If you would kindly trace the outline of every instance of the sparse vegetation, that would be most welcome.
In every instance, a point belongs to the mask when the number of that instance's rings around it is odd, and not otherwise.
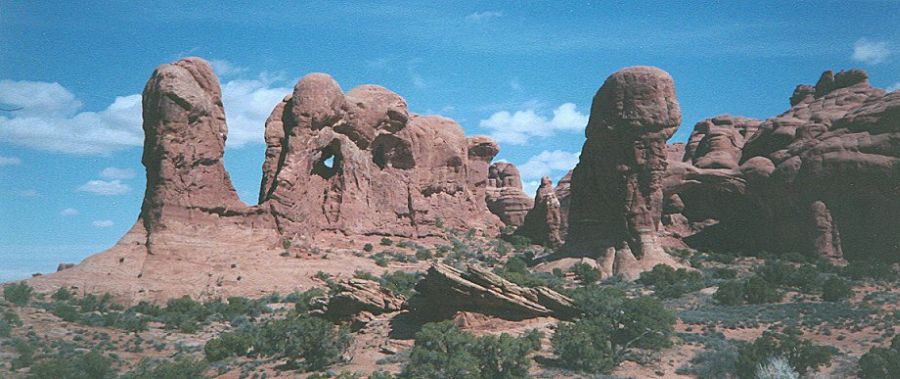
[[[20,306],[24,306],[30,301],[33,294],[33,288],[22,282],[20,283],[12,284],[5,286],[3,290],[4,298],[9,302]]]
[[[742,344],[738,349],[738,356],[736,367],[738,377],[742,379],[751,379],[756,377],[757,369],[768,362],[771,357],[780,357],[786,360],[792,369],[802,376],[811,369],[816,369],[821,366],[829,364],[832,355],[836,352],[835,348],[820,346],[799,337],[799,333],[794,331],[786,331],[782,333],[767,331],[752,343]]]
[[[703,288],[704,284],[702,275],[697,271],[692,271],[682,268],[675,270],[670,266],[661,264],[655,266],[652,270],[642,273],[638,281],[643,284],[652,286],[656,295],[662,298],[678,298],[688,293],[697,291]]]
[[[858,369],[858,374],[861,379],[892,378],[896,378],[900,377],[900,334],[893,337],[890,347],[885,348],[879,347],[874,347],[859,358]]]

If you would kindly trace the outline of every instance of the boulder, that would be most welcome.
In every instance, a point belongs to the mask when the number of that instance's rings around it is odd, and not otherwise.
[[[436,262],[428,271],[426,275],[416,286],[417,293],[410,300],[409,304],[412,312],[425,319],[448,319],[458,312],[466,311],[490,315],[510,320],[519,320],[537,317],[550,316],[566,319],[574,317],[578,313],[571,299],[546,287],[527,288],[519,286],[480,266],[468,265],[465,271]]]
[[[337,292],[327,298],[320,310],[324,316],[330,319],[341,320],[348,320],[362,314],[376,315],[399,311],[403,308],[406,299],[402,296],[396,295],[384,288],[377,282],[364,279],[354,278],[337,282]]]

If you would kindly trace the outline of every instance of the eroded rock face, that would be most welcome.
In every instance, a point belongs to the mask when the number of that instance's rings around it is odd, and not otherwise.
[[[522,235],[528,237],[532,242],[553,248],[557,248],[561,246],[564,238],[562,234],[563,226],[562,213],[560,200],[557,195],[557,190],[553,188],[552,182],[549,177],[544,176],[535,196],[533,209],[527,215],[522,226],[516,230],[516,234]]]
[[[578,312],[569,298],[546,287],[527,288],[519,286],[502,278],[485,268],[469,264],[464,271],[437,262],[428,271],[426,275],[416,286],[417,295],[413,296],[409,303],[412,311],[424,319],[446,319],[461,311],[471,311],[495,316],[511,320],[519,320],[544,316],[551,316],[564,319],[576,316]]]
[[[402,296],[395,295],[376,282],[364,279],[353,278],[337,282],[338,292],[329,297],[320,310],[326,318],[338,320],[348,320],[364,312],[375,315],[402,310],[405,300]]]
[[[370,85],[355,88],[345,95],[337,83],[326,74],[310,74],[299,81],[292,95],[278,105],[266,125],[267,156],[264,164],[260,198],[276,218],[281,233],[290,236],[315,234],[320,231],[334,231],[346,234],[376,234],[414,237],[436,234],[441,223],[449,227],[493,228],[499,225],[483,202],[487,166],[498,150],[496,143],[485,137],[467,139],[460,126],[451,120],[437,116],[422,116],[408,113],[404,99],[385,88]]]
[[[689,161],[695,166],[701,168],[721,168],[734,169],[739,166],[743,147],[747,137],[754,135],[758,129],[761,122],[754,119],[724,115],[720,115],[700,122],[696,124],[685,149],[683,160]]]
[[[658,229],[662,213],[663,193],[663,179],[667,166],[666,140],[675,132],[681,121],[681,115],[672,78],[664,71],[651,67],[630,67],[611,75],[595,95],[586,132],[586,139],[579,162],[572,174],[572,197],[569,218],[568,248],[597,256],[602,262],[601,269],[606,275],[620,274],[626,277],[634,277],[660,263],[676,264],[664,251],[658,239]]]
[[[506,225],[519,227],[524,222],[526,214],[534,207],[534,200],[524,192],[520,174],[517,168],[513,164],[504,162],[496,162],[489,167],[487,184],[486,199],[488,209],[498,217]]]

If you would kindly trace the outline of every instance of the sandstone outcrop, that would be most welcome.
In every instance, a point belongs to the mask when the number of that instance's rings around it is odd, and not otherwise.
[[[505,225],[519,227],[524,221],[526,215],[534,205],[534,200],[524,192],[520,174],[515,165],[504,162],[498,162],[491,165],[488,172],[486,199],[487,205],[491,212],[498,216]]]
[[[270,209],[282,234],[291,238],[329,231],[350,235],[373,234],[415,237],[440,234],[438,226],[490,229],[498,225],[497,220],[488,212],[484,199],[486,166],[498,149],[495,143],[485,137],[467,139],[458,123],[442,117],[411,114],[400,96],[382,87],[371,85],[358,87],[345,94],[332,78],[324,74],[310,74],[300,80],[289,97],[276,107],[266,125],[267,151],[260,194],[261,203]]]
[[[834,73],[825,71],[816,85],[798,85],[790,99],[790,109],[783,114],[761,121],[737,116],[721,115],[697,123],[687,144],[666,145],[665,154],[667,162],[662,179],[662,215],[658,235],[665,246],[754,253],[764,251],[779,253],[798,252],[818,255],[836,261],[861,258],[900,260],[900,224],[894,215],[900,214],[900,178],[897,174],[900,162],[900,92],[887,93],[870,85],[866,73],[859,69]],[[604,204],[609,201],[598,196],[586,202],[576,202],[580,196],[592,196],[590,186],[582,186],[578,179],[587,167],[603,167],[588,154],[591,134],[589,126],[586,147],[574,176],[571,193],[556,189],[562,212],[571,209],[569,237],[564,249],[568,255],[584,253],[585,249],[579,234],[588,234],[578,228],[592,224],[607,225],[608,217],[592,219],[584,204]],[[635,169],[627,164],[616,167],[626,180]],[[628,105],[627,96],[620,96],[611,109]],[[595,186],[616,187],[606,181],[596,179]],[[652,144],[637,138],[637,150]],[[629,207],[646,199],[635,196],[628,203]],[[671,113],[671,105],[660,105],[658,111]],[[648,115],[636,106],[631,115]],[[650,119],[665,119],[661,116],[649,114]],[[598,234],[615,235],[615,230]],[[654,172],[646,172],[649,179],[654,177]]]
[[[561,246],[564,238],[562,234],[563,229],[562,206],[560,200],[557,195],[557,190],[553,188],[552,182],[549,177],[543,177],[540,186],[537,190],[534,202],[534,208],[526,215],[523,225],[516,230],[516,234],[528,237],[532,243],[540,244],[552,248],[557,248]]]
[[[434,319],[446,319],[459,312],[471,311],[511,320],[519,320],[536,317],[549,316],[566,319],[577,315],[577,311],[569,298],[545,287],[526,288],[517,285],[484,268],[474,265],[468,265],[464,271],[438,262],[430,268],[425,276],[416,286],[417,294],[409,300],[411,311],[423,318]]]
[[[665,252],[658,238],[663,202],[663,178],[667,168],[666,140],[673,135],[682,120],[672,78],[664,71],[651,67],[631,67],[619,71],[608,78],[594,97],[584,145],[578,165],[574,169],[571,181],[572,198],[569,214],[568,250],[591,254],[597,257],[600,269],[606,275],[621,275],[627,278],[637,277],[641,271],[648,270],[657,264],[677,265]]]
[[[173,296],[190,295],[196,298],[215,298],[233,295],[254,296],[279,288],[289,291],[302,287],[307,280],[295,277],[316,265],[299,259],[272,264],[290,246],[306,246],[322,235],[391,235],[417,237],[442,234],[443,227],[496,230],[503,224],[486,207],[489,164],[500,148],[488,137],[466,137],[460,125],[447,118],[409,113],[404,98],[380,86],[364,85],[344,93],[337,83],[325,74],[307,74],[274,109],[265,126],[266,151],[258,205],[248,207],[238,197],[223,164],[227,127],[219,83],[208,63],[198,58],[188,58],[159,66],[148,81],[143,94],[144,164],[147,170],[147,188],[138,221],[113,248],[90,257],[77,266],[32,281],[36,287],[50,289],[62,286],[98,293],[110,292],[124,302],[161,301]],[[335,272],[353,272],[355,265],[333,262]]]
[[[402,309],[405,299],[384,288],[377,282],[364,279],[353,278],[337,282],[337,292],[329,297],[318,311],[322,312],[326,318],[338,320],[349,320],[365,313],[361,319],[365,319],[367,315],[376,315],[398,311]]]

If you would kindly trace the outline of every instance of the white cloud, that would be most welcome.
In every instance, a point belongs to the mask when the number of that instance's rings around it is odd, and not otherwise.
[[[540,180],[531,180],[529,181],[523,181],[523,191],[527,194],[531,196],[536,195],[538,189],[540,185]]]
[[[114,222],[110,220],[96,220],[92,222],[92,226],[99,228],[108,228],[114,226]]]
[[[264,143],[264,133],[265,121],[278,103],[282,101],[284,97],[292,92],[292,88],[272,86],[280,78],[270,77],[266,74],[262,74],[256,79],[242,79],[229,81],[222,86],[223,101],[228,127],[228,135],[226,144],[227,148],[239,148],[252,143]]]
[[[21,164],[21,160],[17,157],[12,157],[0,156],[0,167],[5,166],[10,166],[17,165]]]
[[[112,196],[121,195],[129,192],[131,188],[127,185],[122,183],[117,179],[109,181],[99,180],[91,180],[76,189],[78,191],[91,193],[103,196]]]
[[[525,181],[538,180],[544,176],[552,176],[555,174],[565,172],[574,168],[579,160],[580,153],[574,152],[568,152],[560,150],[543,151],[537,155],[533,156],[525,163],[517,167]]]
[[[213,59],[209,61],[210,64],[214,72],[218,77],[236,75],[247,71],[246,67],[241,67],[234,64],[226,60]]]
[[[887,88],[886,90],[887,92],[891,92],[895,91],[900,90],[900,82],[897,82]]]
[[[11,119],[0,115],[0,141],[46,151],[79,154],[106,154],[132,147],[142,146],[143,141],[143,132],[141,126],[141,95],[118,97],[104,110],[97,112],[77,112],[83,105],[73,94],[57,83],[0,80],[0,102],[23,108],[15,112]]]
[[[100,172],[100,176],[106,179],[129,179],[133,178],[137,175],[134,170],[129,168],[125,168],[107,167]]]
[[[470,14],[465,17],[466,21],[473,22],[484,22],[504,16],[503,13],[499,11],[484,11],[482,12],[477,12]]]
[[[63,216],[75,216],[79,214],[79,212],[77,209],[71,208],[66,208],[61,211],[60,210],[60,215]]]
[[[861,38],[855,42],[853,49],[852,59],[861,62],[872,65],[884,62],[891,53],[886,42],[880,42],[867,40],[866,38]]]
[[[483,128],[491,130],[490,135],[499,142],[520,145],[526,144],[531,137],[551,137],[558,131],[565,132],[576,132],[583,131],[588,121],[588,116],[577,111],[575,104],[571,103],[565,103],[553,110],[553,118],[548,118],[540,114],[532,108],[511,113],[507,111],[496,112],[487,119],[481,120],[479,125]]]

